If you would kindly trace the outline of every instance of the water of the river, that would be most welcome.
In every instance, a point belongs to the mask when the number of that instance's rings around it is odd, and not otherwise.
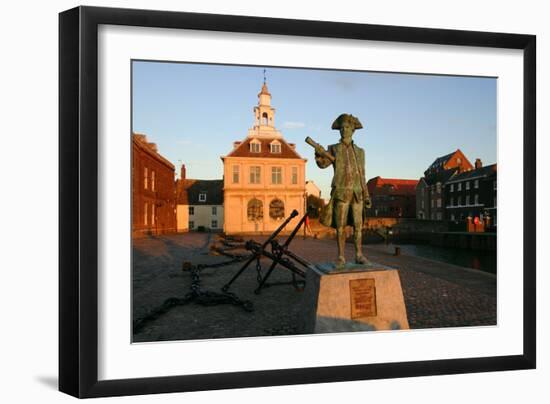
[[[496,274],[497,268],[497,264],[496,251],[480,251],[452,248],[434,246],[427,244],[401,244],[391,245],[387,246],[393,251],[395,246],[401,247],[401,253],[403,254],[421,257],[456,265],[464,267],[476,269]]]

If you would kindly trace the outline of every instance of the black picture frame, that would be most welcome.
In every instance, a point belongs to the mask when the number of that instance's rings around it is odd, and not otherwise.
[[[283,385],[495,371],[536,368],[536,88],[536,37],[532,35],[463,31],[286,19],[144,10],[78,7],[59,14],[59,304],[59,390],[79,398]],[[523,50],[524,71],[523,84],[523,181],[523,252],[523,355],[505,356],[306,368],[98,381],[98,73],[98,28],[100,24],[232,32],[349,39],[517,49]]]

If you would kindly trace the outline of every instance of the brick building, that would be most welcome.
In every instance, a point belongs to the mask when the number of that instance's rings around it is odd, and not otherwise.
[[[369,216],[373,217],[412,218],[416,217],[416,187],[419,180],[394,179],[382,178],[379,176],[370,179],[367,183],[367,187],[372,201],[372,206],[369,210]]]
[[[477,219],[485,225],[484,227],[493,227],[496,225],[497,213],[497,165],[495,164],[483,167],[481,160],[477,159],[475,163],[475,169],[455,175],[445,184],[446,204],[446,219],[455,222],[465,222]]]
[[[474,169],[473,166],[459,148],[455,152],[439,157],[432,163],[424,173],[424,177],[420,179],[416,188],[416,216],[419,219],[432,220],[444,220],[445,216],[445,208],[446,204],[443,186],[452,176]]]
[[[147,137],[142,134],[132,134],[132,237],[138,237],[153,234],[176,232],[175,195],[175,167],[168,160],[158,153],[156,145],[147,141]]]

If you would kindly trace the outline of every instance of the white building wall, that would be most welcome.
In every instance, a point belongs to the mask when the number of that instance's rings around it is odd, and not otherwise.
[[[224,216],[224,209],[223,205],[189,205],[188,210],[189,213],[189,207],[193,207],[193,214],[188,214],[188,221],[190,230],[197,230],[202,225],[205,229],[214,230],[223,230]],[[213,209],[211,208],[215,208],[217,214],[213,214]],[[216,227],[213,227],[213,221],[216,221]],[[193,228],[191,228],[190,223],[193,222]]]
[[[318,198],[322,197],[321,196],[321,191],[319,187],[312,181],[310,180],[311,181],[306,181],[305,190],[306,188],[306,194],[308,195],[312,195]]]

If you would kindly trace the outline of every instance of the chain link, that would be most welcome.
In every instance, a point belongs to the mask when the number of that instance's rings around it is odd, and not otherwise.
[[[203,268],[184,264],[182,270],[190,272],[191,278],[191,291],[186,294],[183,298],[177,298],[173,297],[166,299],[162,305],[151,311],[144,317],[133,322],[133,332],[136,333],[143,329],[146,324],[155,320],[166,313],[174,307],[186,305],[192,302],[205,306],[213,306],[225,304],[230,304],[242,307],[245,311],[250,312],[254,311],[253,303],[248,300],[241,300],[238,296],[231,292],[215,292],[201,289],[200,270]]]
[[[260,259],[259,257],[256,261],[257,280],[258,284],[261,284],[262,280],[262,276],[261,271],[262,269],[260,261]]]

